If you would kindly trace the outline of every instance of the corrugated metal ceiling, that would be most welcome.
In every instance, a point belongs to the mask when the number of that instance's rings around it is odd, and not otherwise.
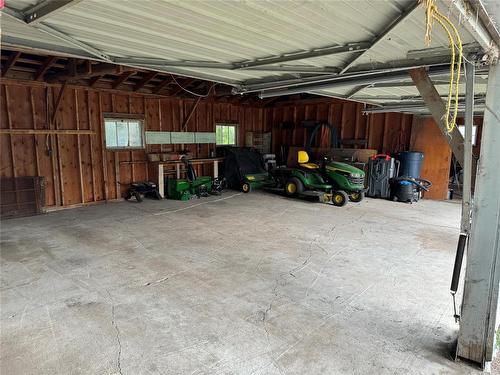
[[[204,61],[224,63],[235,63],[326,47],[373,40],[404,11],[414,5],[416,0],[357,1],[323,0],[307,1],[299,0],[277,1],[223,0],[219,1],[181,0],[136,2],[83,0],[43,19],[42,23],[113,57],[129,58],[133,57],[163,59],[170,61]],[[381,63],[394,64],[406,59],[409,51],[424,49],[424,10],[418,6],[375,46],[364,54],[353,64],[352,69]],[[38,47],[42,49],[88,56],[83,50],[77,53],[78,47],[4,15],[2,19],[2,37],[4,42],[22,47]],[[157,68],[157,69],[236,85],[254,80],[274,80],[298,76],[286,72],[177,67],[173,68]],[[342,69],[359,53],[346,53],[291,61],[281,65],[317,68],[333,67]],[[415,94],[415,89],[411,87],[367,88],[357,93],[354,97],[391,95],[395,97]],[[447,35],[438,27],[434,27],[431,48],[448,47]],[[35,4],[35,0],[13,0],[8,2],[9,7],[23,12]],[[464,43],[475,43],[471,34],[463,27],[458,28]],[[339,89],[324,90],[325,93],[343,95],[350,92],[353,87],[343,87]],[[443,3],[438,2],[439,8],[459,23]],[[271,64],[271,68],[278,68],[281,64]]]

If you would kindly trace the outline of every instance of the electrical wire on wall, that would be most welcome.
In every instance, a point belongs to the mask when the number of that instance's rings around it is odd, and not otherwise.
[[[176,79],[174,75],[170,74],[173,81],[173,82],[183,90],[188,93],[194,96],[203,98],[209,96],[211,92],[217,84],[218,83],[213,83],[209,89],[208,90],[206,94],[199,94],[189,90],[181,85]]]
[[[426,25],[425,44],[430,47],[433,22],[435,21],[440,25],[447,35],[450,45],[451,50],[450,73],[450,78],[448,90],[448,95],[445,114],[443,120],[446,126],[448,133],[452,132],[456,125],[456,121],[458,113],[459,85],[461,74],[461,70],[463,55],[463,49],[461,39],[457,29],[448,17],[439,12],[436,4],[436,0],[419,0],[425,8],[426,18]],[[453,107],[453,114],[452,111],[452,101],[454,102]]]

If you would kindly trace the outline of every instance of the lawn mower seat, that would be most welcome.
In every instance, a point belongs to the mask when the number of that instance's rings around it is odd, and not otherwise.
[[[300,167],[311,170],[312,169],[318,169],[321,167],[317,164],[313,163],[309,163],[309,156],[307,152],[305,151],[298,151],[298,162]]]

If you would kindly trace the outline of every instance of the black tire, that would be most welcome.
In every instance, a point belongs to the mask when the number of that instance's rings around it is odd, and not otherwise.
[[[124,198],[124,199],[128,201],[130,198],[131,200],[132,195],[133,194],[129,191],[128,190]]]
[[[161,200],[162,198],[159,192],[155,190],[153,194],[154,194],[154,196],[157,200]]]
[[[365,193],[361,191],[362,192],[356,192],[352,193],[349,197],[349,200],[353,202],[360,202],[364,199],[365,195]]]
[[[249,193],[252,189],[251,185],[249,183],[245,182],[244,184],[243,182],[241,189],[243,193]]]
[[[338,207],[344,207],[349,199],[349,197],[346,192],[345,192],[341,190],[337,190],[339,191],[334,191],[332,198],[332,204]]]
[[[134,192],[132,193],[135,198],[137,202],[142,202],[143,200],[143,199],[140,193],[136,192]]]
[[[286,181],[284,189],[287,196],[296,196],[301,194],[304,190],[304,186],[302,182],[299,178],[295,177],[292,177]]]

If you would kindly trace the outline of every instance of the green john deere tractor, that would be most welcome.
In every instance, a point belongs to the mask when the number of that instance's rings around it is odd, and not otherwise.
[[[324,201],[331,201],[336,206],[344,206],[350,200],[354,202],[358,202],[362,200],[364,196],[364,171],[344,163],[334,162],[324,162],[321,166],[317,164],[309,162],[309,157],[306,151],[298,151],[298,162],[299,166],[295,168],[278,168],[272,171],[272,175],[276,181],[278,186],[284,188],[286,194],[290,196],[309,195],[317,194]]]
[[[364,182],[365,180],[365,172],[362,170],[345,163],[332,161],[326,161],[321,164],[320,170],[323,177],[326,181],[332,185],[334,191],[339,195],[343,195],[343,201],[348,199],[353,202],[359,202],[363,200],[365,192]]]
[[[289,168],[276,168],[270,172],[275,180],[276,188],[283,189],[287,196],[316,196],[321,201],[326,203],[331,201],[336,206],[343,206],[348,202],[348,197],[345,193],[334,190],[332,184],[325,180],[321,174],[321,170],[320,166],[314,163],[309,163],[309,157],[306,151],[299,151],[298,156],[299,167]]]

